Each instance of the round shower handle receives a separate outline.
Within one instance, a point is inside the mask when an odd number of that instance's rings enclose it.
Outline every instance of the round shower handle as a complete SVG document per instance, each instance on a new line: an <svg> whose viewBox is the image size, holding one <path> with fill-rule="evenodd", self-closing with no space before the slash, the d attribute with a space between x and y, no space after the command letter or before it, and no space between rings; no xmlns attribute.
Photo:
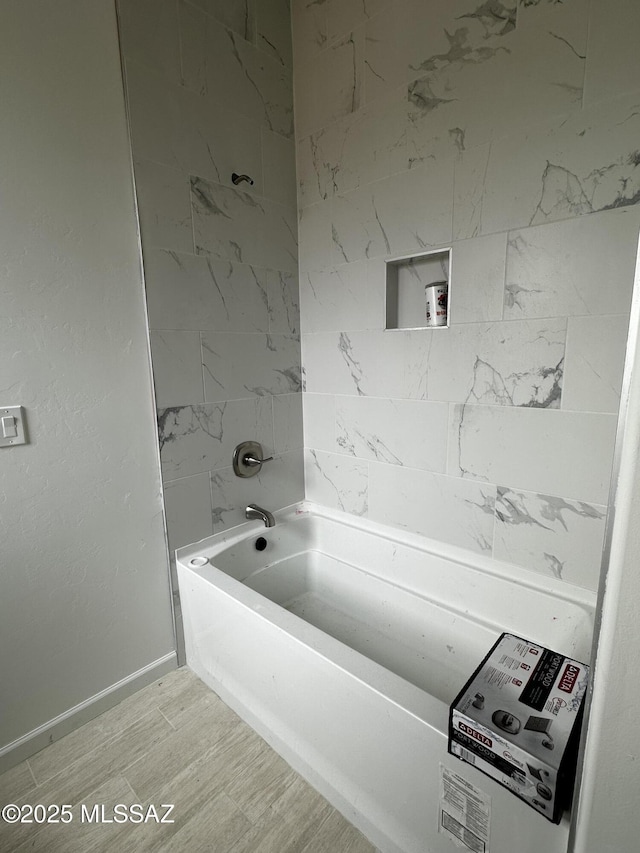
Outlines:
<svg viewBox="0 0 640 853"><path fill-rule="evenodd" d="M273 456L264 458L262 447L257 441L246 441L240 443L235 449L233 455L233 469L236 476L244 478L250 477L259 473L264 462L271 461Z"/></svg>

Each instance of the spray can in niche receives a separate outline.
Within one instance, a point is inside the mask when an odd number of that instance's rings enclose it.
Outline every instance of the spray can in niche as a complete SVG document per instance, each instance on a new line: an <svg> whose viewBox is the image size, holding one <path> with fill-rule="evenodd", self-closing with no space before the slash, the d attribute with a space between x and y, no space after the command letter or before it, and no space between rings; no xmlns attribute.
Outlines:
<svg viewBox="0 0 640 853"><path fill-rule="evenodd" d="M448 282L444 281L440 281L425 286L426 302L426 326L446 326L447 322L447 304Z"/></svg>

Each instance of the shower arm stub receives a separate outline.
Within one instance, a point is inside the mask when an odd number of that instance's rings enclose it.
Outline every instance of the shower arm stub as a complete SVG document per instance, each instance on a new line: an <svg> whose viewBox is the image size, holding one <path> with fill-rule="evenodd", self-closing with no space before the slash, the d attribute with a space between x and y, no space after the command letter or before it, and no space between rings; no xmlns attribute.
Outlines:
<svg viewBox="0 0 640 853"><path fill-rule="evenodd" d="M250 185L254 185L254 180L249 176L245 174L238 174L234 172L231 177L232 181L234 185L238 185L242 182L246 182Z"/></svg>
<svg viewBox="0 0 640 853"><path fill-rule="evenodd" d="M263 464L273 459L273 456L264 458L262 447L257 441L243 441L235 449L233 455L233 470L235 475L242 478L246 478L254 476L260 472Z"/></svg>

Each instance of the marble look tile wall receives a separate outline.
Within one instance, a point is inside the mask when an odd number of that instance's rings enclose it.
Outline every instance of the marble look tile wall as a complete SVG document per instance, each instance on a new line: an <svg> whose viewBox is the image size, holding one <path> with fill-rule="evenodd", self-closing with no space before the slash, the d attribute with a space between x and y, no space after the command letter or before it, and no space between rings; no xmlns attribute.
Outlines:
<svg viewBox="0 0 640 853"><path fill-rule="evenodd" d="M625 0L327 0L292 0L305 449L307 497L593 589L597 586L640 217L640 61L631 36L640 23L640 10ZM451 326L445 330L384 330L385 259L452 246Z"/></svg>
<svg viewBox="0 0 640 853"><path fill-rule="evenodd" d="M254 500L272 510L303 498L302 411L298 285L295 155L293 132L291 22L287 0L118 0L139 209L168 531L171 550L244 520L243 507ZM247 438L261 441L266 455L276 456L257 478L239 481L230 468L234 446ZM254 182L234 186L231 173L249 174Z"/></svg>

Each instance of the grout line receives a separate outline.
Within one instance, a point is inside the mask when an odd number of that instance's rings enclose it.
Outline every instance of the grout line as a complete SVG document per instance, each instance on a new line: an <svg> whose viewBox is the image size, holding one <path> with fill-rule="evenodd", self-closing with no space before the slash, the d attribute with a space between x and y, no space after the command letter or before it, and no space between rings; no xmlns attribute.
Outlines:
<svg viewBox="0 0 640 853"><path fill-rule="evenodd" d="M31 766L29 758L27 758L26 761L27 766L34 783L34 786L37 787L39 783L37 781L33 770Z"/></svg>
<svg viewBox="0 0 640 853"><path fill-rule="evenodd" d="M137 794L127 777L122 773L121 772L121 777L125 782L128 786L137 802L140 802L140 799Z"/></svg>
<svg viewBox="0 0 640 853"><path fill-rule="evenodd" d="M491 484L493 489L493 494L494 504L492 521L491 542L490 554L493 559L498 559L495 555L495 550L497 527L497 514L498 492L498 484Z"/></svg>
<svg viewBox="0 0 640 853"><path fill-rule="evenodd" d="M450 401L447 404L448 408L447 413L446 445L445 449L444 474L449 475L449 456L451 437L453 412L451 408L457 404Z"/></svg>
<svg viewBox="0 0 640 853"><path fill-rule="evenodd" d="M202 401L206 406L207 402L205 368L205 362L203 346L203 336L206 334L210 334L217 335L217 333L202 332L201 330L198 332L199 338L200 366L201 379Z"/></svg>
<svg viewBox="0 0 640 853"><path fill-rule="evenodd" d="M219 790L223 793L247 821L250 828L259 828L261 820L265 814L269 810L269 806L259 815L258 815L256 820L252 820L244 809L223 785ZM250 831L248 827L246 831Z"/></svg>
<svg viewBox="0 0 640 853"><path fill-rule="evenodd" d="M192 253L193 256L199 256L196 246L195 219L193 199L192 182L192 178L196 178L199 176L194 176L188 171L186 175L188 186L188 199L189 219L191 227ZM184 174L183 170L180 171Z"/></svg>
<svg viewBox="0 0 640 853"><path fill-rule="evenodd" d="M158 711L168 724L174 731L179 731L176 727L160 708L159 706L155 706Z"/></svg>
<svg viewBox="0 0 640 853"><path fill-rule="evenodd" d="M133 794L136 802L143 802L145 801L141 798L139 796L128 779L126 774L129 768L135 766L135 761L134 764L130 765L122 771L119 774L128 786Z"/></svg>

